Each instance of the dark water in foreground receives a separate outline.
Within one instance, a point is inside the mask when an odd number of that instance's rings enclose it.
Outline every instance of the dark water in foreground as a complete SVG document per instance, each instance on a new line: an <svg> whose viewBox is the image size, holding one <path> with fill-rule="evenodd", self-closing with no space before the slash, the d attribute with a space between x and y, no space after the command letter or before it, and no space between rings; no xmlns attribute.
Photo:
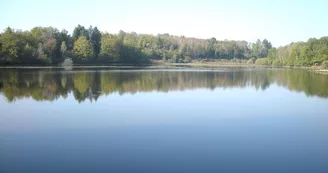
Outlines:
<svg viewBox="0 0 328 173"><path fill-rule="evenodd" d="M182 70L77 70L69 71L49 69L0 69L0 173L29 173L116 172L168 173L213 172L292 173L328 173L328 76L320 75L302 70L262 69Z"/></svg>

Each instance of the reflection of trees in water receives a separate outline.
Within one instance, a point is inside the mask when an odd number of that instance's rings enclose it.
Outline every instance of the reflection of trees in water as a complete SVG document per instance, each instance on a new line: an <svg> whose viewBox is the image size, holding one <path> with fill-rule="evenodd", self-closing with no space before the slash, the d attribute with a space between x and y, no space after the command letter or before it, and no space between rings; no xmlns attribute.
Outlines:
<svg viewBox="0 0 328 173"><path fill-rule="evenodd" d="M303 70L290 69L282 70L248 70L244 71L240 70L232 70L219 72L211 71L203 71L199 72L193 71L127 71L121 72L99 71L94 72L86 71L74 71L68 72L49 69L44 70L22 69L1 69L0 80L0 92L10 101L26 97L30 97L38 101L48 100L50 101L58 99L60 97L67 98L68 94L72 93L75 99L79 102L89 99L91 101L96 100L102 95L108 95L115 92L120 94L129 93L156 91L165 92L176 90L182 91L187 89L206 88L210 89L235 87L242 88L249 86L264 90L274 83L292 90L305 93L309 96L315 95L322 97L328 97L328 80L327 76L313 73Z"/></svg>
<svg viewBox="0 0 328 173"><path fill-rule="evenodd" d="M307 96L313 96L313 95L322 97L327 98L328 96L328 76L305 71L306 70L284 70L279 74L280 76L276 78L276 81L278 85L286 87L291 90L300 92L304 92Z"/></svg>

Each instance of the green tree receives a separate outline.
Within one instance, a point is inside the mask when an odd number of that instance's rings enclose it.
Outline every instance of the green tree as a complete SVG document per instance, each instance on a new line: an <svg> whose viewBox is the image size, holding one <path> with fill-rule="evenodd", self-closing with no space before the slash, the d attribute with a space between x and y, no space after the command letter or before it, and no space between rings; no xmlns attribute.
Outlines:
<svg viewBox="0 0 328 173"><path fill-rule="evenodd" d="M263 56L262 52L263 46L261 42L262 41L258 39L256 43L254 44L252 44L252 49L251 47L252 53L252 57L258 58L262 58Z"/></svg>
<svg viewBox="0 0 328 173"><path fill-rule="evenodd" d="M15 31L8 27L2 35L1 38L1 48L6 60L4 61L8 61L14 63L16 63L21 60L19 60L19 53L21 44L22 44L17 33L15 33Z"/></svg>
<svg viewBox="0 0 328 173"><path fill-rule="evenodd" d="M92 47L89 41L85 36L80 36L74 43L74 47L73 49L74 53L78 58L78 60L82 60L85 61L91 58L93 55Z"/></svg>
<svg viewBox="0 0 328 173"><path fill-rule="evenodd" d="M260 57L266 57L268 55L269 51L272 47L272 44L266 39L265 38L262 42L262 51L261 49Z"/></svg>
<svg viewBox="0 0 328 173"><path fill-rule="evenodd" d="M100 44L101 38L101 34L97 27L94 27L94 29L91 25L89 29L88 28L88 33L89 37L88 37L92 46L95 57L97 57L99 55L100 51L101 43Z"/></svg>
<svg viewBox="0 0 328 173"><path fill-rule="evenodd" d="M89 34L87 30L86 30L84 26L79 25L76 27L75 28L73 32L73 36L72 34L73 41L75 41L81 36L85 36L88 40L89 38Z"/></svg>
<svg viewBox="0 0 328 173"><path fill-rule="evenodd" d="M63 61L66 56L73 57L73 60L82 60L86 63L105 62L113 62L132 63L149 62L148 59L166 59L171 62L186 62L195 59L234 59L235 62L240 62L240 59L265 58L259 60L258 63L262 63L278 65L289 65L304 66L319 65L328 60L328 37L323 37L319 39L311 38L306 42L299 42L276 48L273 48L271 43L266 38L262 41L258 39L255 43L250 43L243 41L216 40L214 37L210 39L201 39L165 34L152 35L148 34L138 34L134 32L128 33L121 31L117 35L101 34L97 27L90 26L87 30L84 26L78 25L74 30L71 37L66 30L58 31L58 29L51 27L35 27L28 31L15 30L8 28L2 33L0 33L0 63L4 63L17 64L21 63L32 64L41 64L48 63L57 64Z"/></svg>
<svg viewBox="0 0 328 173"><path fill-rule="evenodd" d="M67 50L67 46L65 41L64 40L61 44L60 52L61 52L63 56L66 54Z"/></svg>
<svg viewBox="0 0 328 173"><path fill-rule="evenodd" d="M165 63L167 60L166 55L167 54L163 53L162 59Z"/></svg>
<svg viewBox="0 0 328 173"><path fill-rule="evenodd" d="M2 43L1 39L2 40L1 38L2 34L0 34L0 61L1 63L1 59L3 56Z"/></svg>
<svg viewBox="0 0 328 173"><path fill-rule="evenodd" d="M45 52L45 46L41 43L38 44L37 53L37 57L38 61L43 62L41 63L46 63L50 64L51 63L51 59Z"/></svg>
<svg viewBox="0 0 328 173"><path fill-rule="evenodd" d="M119 58L120 46L121 46L119 40L115 36L107 34L106 34L102 36L101 41L100 57L103 61L105 59L111 61L118 61L120 57Z"/></svg>

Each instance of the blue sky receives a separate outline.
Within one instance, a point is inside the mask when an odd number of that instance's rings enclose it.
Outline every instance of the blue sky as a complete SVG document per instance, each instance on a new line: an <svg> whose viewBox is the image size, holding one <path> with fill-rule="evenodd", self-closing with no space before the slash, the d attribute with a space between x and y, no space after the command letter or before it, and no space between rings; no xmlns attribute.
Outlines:
<svg viewBox="0 0 328 173"><path fill-rule="evenodd" d="M284 45L297 41L305 41L312 37L317 37L328 36L328 0L273 0L269 1L261 0L199 0L195 1L191 0L163 0L159 1L153 0L94 0L90 1L78 0L55 0L50 1L42 0L31 0L27 1L15 0L0 0L0 31L9 26L13 28L26 30L38 26L53 26L60 30L65 28L71 33L77 24L97 26L102 31L107 31L111 33L116 33L121 29L128 32L133 31L140 33L147 33L151 34L166 33L201 38L208 38L215 37L219 40L229 39L230 40L243 40L255 42L257 38L262 39L266 38L276 46Z"/></svg>

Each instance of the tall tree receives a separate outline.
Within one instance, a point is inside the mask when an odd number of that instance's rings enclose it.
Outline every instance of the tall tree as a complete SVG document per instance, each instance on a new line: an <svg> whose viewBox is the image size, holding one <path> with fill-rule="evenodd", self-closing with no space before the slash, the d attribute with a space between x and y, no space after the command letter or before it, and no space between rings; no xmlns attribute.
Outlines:
<svg viewBox="0 0 328 173"><path fill-rule="evenodd" d="M25 40L23 39L21 34L16 32L12 29L9 26L1 36L1 46L2 52L5 57L5 61L12 63L17 63L21 61L20 56L21 52L22 54L23 47L25 44Z"/></svg>
<svg viewBox="0 0 328 173"><path fill-rule="evenodd" d="M101 41L101 45L100 56L102 60L113 61L117 61L119 60L120 46L121 46L119 41L117 37L116 37L112 35L106 34L102 36Z"/></svg>
<svg viewBox="0 0 328 173"><path fill-rule="evenodd" d="M97 57L100 52L100 48L101 34L97 27L92 28L92 27L91 25L88 31L89 35L89 39L93 48L94 55Z"/></svg>
<svg viewBox="0 0 328 173"><path fill-rule="evenodd" d="M74 43L74 46L73 50L75 55L77 56L78 60L87 61L85 60L90 60L90 59L93 55L92 45L91 44L88 39L84 36L80 36Z"/></svg>
<svg viewBox="0 0 328 173"><path fill-rule="evenodd" d="M73 32L73 36L72 34L73 41L75 41L81 36L85 36L88 40L89 38L89 34L87 30L86 30L84 26L79 25L76 27L75 28Z"/></svg>
<svg viewBox="0 0 328 173"><path fill-rule="evenodd" d="M64 55L65 57L65 55L67 51L67 46L65 41L64 40L61 44L60 50L63 57Z"/></svg>

